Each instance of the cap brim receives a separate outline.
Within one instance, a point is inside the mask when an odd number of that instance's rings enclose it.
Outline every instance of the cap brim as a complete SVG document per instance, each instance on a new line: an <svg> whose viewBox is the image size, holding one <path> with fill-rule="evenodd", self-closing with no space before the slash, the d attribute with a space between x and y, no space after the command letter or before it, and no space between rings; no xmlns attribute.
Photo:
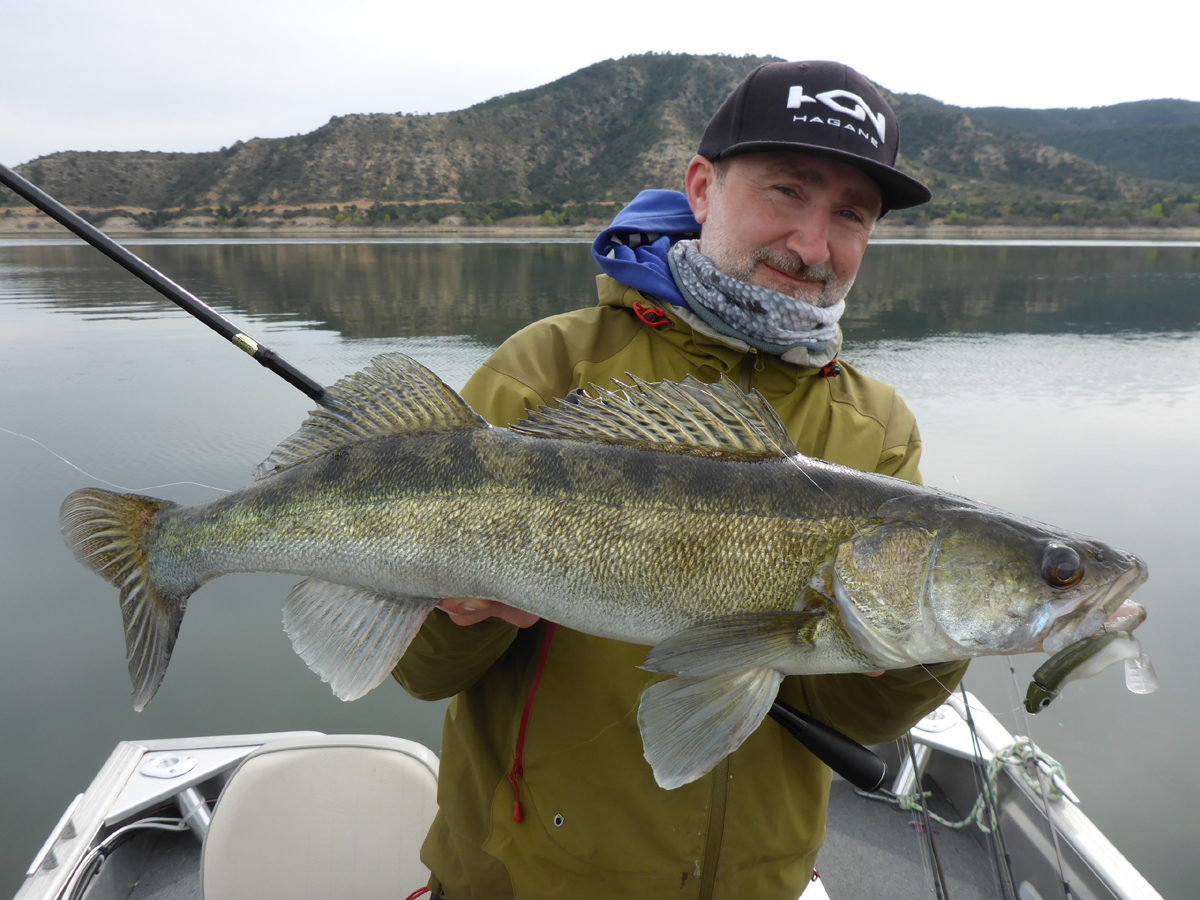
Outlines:
<svg viewBox="0 0 1200 900"><path fill-rule="evenodd" d="M906 209L929 202L932 197L930 190L918 180L884 164L876 162L855 154L822 146L787 142L746 142L731 146L718 155L713 161L760 152L787 151L803 153L842 162L863 172L873 179L879 186L882 198L882 212L895 209Z"/></svg>

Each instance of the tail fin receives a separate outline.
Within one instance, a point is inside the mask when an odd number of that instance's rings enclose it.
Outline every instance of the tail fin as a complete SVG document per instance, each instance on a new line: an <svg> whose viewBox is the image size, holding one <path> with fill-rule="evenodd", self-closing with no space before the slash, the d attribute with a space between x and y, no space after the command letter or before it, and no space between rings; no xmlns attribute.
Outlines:
<svg viewBox="0 0 1200 900"><path fill-rule="evenodd" d="M155 587L145 547L145 537L159 511L178 504L139 495L114 493L98 489L83 489L68 495L61 508L60 521L65 541L80 562L119 588L127 651L128 668L133 686L135 710L141 711L151 700L163 680L189 596L196 587L190 587L173 594Z"/></svg>

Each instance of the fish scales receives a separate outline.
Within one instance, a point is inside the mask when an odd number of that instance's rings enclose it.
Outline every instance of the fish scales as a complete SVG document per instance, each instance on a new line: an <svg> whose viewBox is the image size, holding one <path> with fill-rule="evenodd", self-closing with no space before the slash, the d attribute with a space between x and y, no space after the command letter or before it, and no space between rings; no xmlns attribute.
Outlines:
<svg viewBox="0 0 1200 900"><path fill-rule="evenodd" d="M675 677L648 686L637 713L647 758L660 786L675 788L707 772L758 727L784 675L873 671L1013 652L1058 651L1120 621L1131 630L1145 615L1130 615L1128 596L1148 577L1142 560L1097 541L929 488L800 457L782 424L759 394L744 394L731 382L634 383L533 413L511 429L492 429L430 371L399 354L388 354L328 389L321 407L259 466L254 483L231 495L192 507L88 488L66 498L61 513L64 536L79 560L118 587L136 709L151 701L165 674L188 597L211 578L236 572L275 571L305 576L284 604L284 625L299 655L344 699L357 699L385 679L440 598L479 598L498 601L590 634L648 646L643 668Z"/></svg>
<svg viewBox="0 0 1200 900"><path fill-rule="evenodd" d="M854 519L818 515L791 481L809 482L787 461L733 463L608 445L546 440L530 442L500 429L374 441L300 465L225 499L163 513L148 537L148 549L205 580L223 573L266 571L292 572L408 596L470 596L510 603L578 629L626 641L651 644L695 622L736 612L793 609L818 564L855 525Z"/></svg>

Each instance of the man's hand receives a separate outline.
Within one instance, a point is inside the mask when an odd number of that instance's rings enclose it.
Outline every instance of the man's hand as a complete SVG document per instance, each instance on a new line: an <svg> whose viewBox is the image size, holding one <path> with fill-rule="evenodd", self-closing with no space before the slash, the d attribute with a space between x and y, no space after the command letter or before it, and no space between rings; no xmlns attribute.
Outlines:
<svg viewBox="0 0 1200 900"><path fill-rule="evenodd" d="M480 599L446 599L439 602L438 607L447 613L454 623L461 626L472 625L484 620L495 617L521 628L528 628L540 620L538 616L522 611L502 603Z"/></svg>

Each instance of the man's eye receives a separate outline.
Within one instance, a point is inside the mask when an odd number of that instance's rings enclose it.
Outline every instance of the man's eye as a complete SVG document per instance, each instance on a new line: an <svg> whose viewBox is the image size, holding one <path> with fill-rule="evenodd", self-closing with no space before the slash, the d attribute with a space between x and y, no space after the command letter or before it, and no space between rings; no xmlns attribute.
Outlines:
<svg viewBox="0 0 1200 900"><path fill-rule="evenodd" d="M852 210L845 209L843 210L839 210L837 214L842 217L852 221L859 222L864 221L863 216Z"/></svg>
<svg viewBox="0 0 1200 900"><path fill-rule="evenodd" d="M784 186L776 186L776 190L788 196L793 197L797 197L798 195L794 190L788 187Z"/></svg>

